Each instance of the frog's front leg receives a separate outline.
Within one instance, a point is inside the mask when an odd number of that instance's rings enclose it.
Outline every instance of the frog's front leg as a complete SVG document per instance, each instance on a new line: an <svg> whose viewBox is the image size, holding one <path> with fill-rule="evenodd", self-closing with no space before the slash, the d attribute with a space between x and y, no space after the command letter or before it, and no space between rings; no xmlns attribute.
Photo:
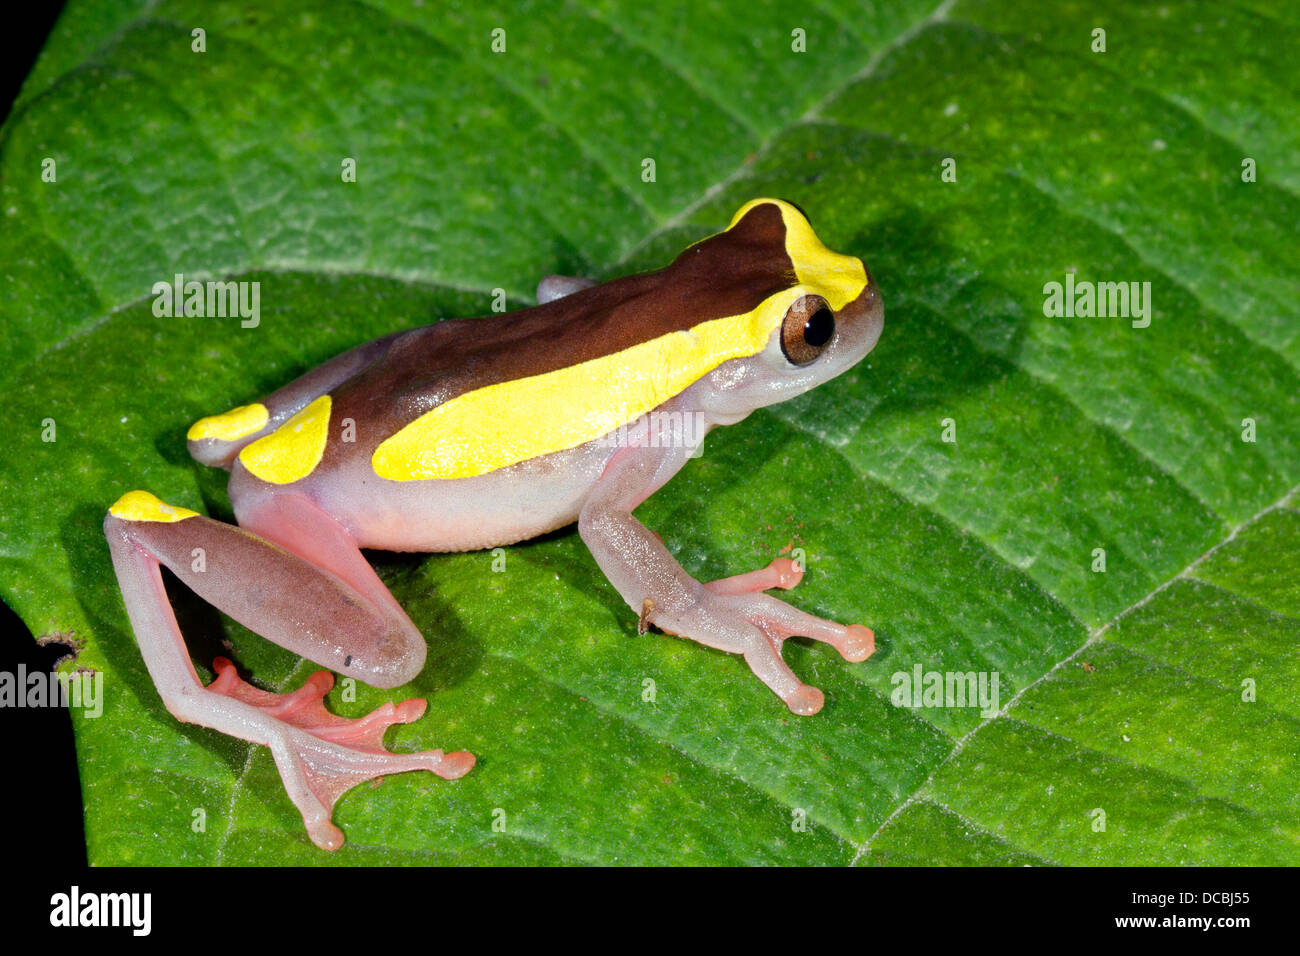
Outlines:
<svg viewBox="0 0 1300 956"><path fill-rule="evenodd" d="M342 845L343 835L330 819L338 797L358 783L385 774L424 769L450 779L463 775L474 765L472 754L434 751L395 755L381 745L387 726L416 720L426 709L421 699L386 705L366 717L353 720L328 713L321 700L334 683L329 673L317 672L296 693L272 694L241 681L230 662L217 659L218 678L204 688L195 672L164 588L159 566L165 565L198 595L259 634L318 663L380 687L404 684L419 672L427 650L422 637L379 580L341 526L305 500L286 495L251 510L246 519L265 536L166 505L146 492L132 492L115 503L105 520L105 531L128 614L148 670L168 710L181 721L203 725L270 748L289 796L300 811L313 842L329 850Z"/></svg>
<svg viewBox="0 0 1300 956"><path fill-rule="evenodd" d="M663 631L744 656L751 669L797 714L810 715L819 712L825 699L821 690L803 683L785 663L780 652L786 637L803 636L831 644L849 661L865 660L874 650L873 632L860 625L845 626L809 615L760 591L770 587L793 587L802 575L792 563L780 558L767 568L705 584L692 579L669 553L657 535L636 520L631 511L668 480L687 461L689 449L678 447L625 447L615 454L583 504L579 521L580 534L608 579L645 623L652 623Z"/></svg>

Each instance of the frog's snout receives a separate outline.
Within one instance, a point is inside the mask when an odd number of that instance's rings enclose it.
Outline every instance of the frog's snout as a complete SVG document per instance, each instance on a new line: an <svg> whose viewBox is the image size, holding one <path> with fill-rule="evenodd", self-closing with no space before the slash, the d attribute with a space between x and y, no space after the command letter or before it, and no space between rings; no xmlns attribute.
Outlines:
<svg viewBox="0 0 1300 956"><path fill-rule="evenodd" d="M867 281L857 298L846 304L840 313L839 322L844 333L848 350L859 359L867 354L876 345L883 328L883 298L876 280L864 262L863 266Z"/></svg>
<svg viewBox="0 0 1300 956"><path fill-rule="evenodd" d="M861 297L864 301L865 308L883 316L883 302L878 285L873 274L864 262L864 273L868 278Z"/></svg>

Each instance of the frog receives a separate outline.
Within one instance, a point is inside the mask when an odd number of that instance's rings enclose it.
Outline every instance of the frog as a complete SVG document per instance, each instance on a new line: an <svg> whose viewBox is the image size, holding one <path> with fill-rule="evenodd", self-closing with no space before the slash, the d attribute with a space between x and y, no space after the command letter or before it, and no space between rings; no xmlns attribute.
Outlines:
<svg viewBox="0 0 1300 956"><path fill-rule="evenodd" d="M386 728L422 717L424 699L387 703L361 719L338 716L324 706L336 673L384 690L406 685L422 671L428 651L424 638L361 550L446 553L502 548L574 525L596 565L634 614L640 634L652 628L737 656L795 716L820 712L825 694L800 679L782 658L783 641L795 636L829 644L848 662L864 662L876 649L873 629L820 619L766 592L794 588L806 573L802 563L778 555L764 568L701 583L632 512L701 452L706 434L828 381L858 364L875 347L883 327L883 299L863 260L823 246L799 205L762 197L743 204L725 229L689 245L665 267L604 282L558 274L541 279L535 306L397 331L344 352L261 399L194 422L187 434L188 452L202 465L226 469L233 525L135 489L108 508L104 528L119 589L139 650L162 703L175 718L269 748L284 787L314 844L331 851L345 843L332 814L341 795L362 782L395 773L423 770L452 781L471 771L477 758L466 750L391 752L382 743ZM191 659L162 579L163 566L195 594L253 632L322 667L293 692L277 693L252 685L227 657L213 659L214 679L204 684Z"/></svg>

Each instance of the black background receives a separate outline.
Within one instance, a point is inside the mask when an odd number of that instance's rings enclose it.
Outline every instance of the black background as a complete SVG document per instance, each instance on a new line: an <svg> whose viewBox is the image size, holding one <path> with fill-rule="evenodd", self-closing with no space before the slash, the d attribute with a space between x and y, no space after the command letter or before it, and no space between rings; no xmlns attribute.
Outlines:
<svg viewBox="0 0 1300 956"><path fill-rule="evenodd" d="M3 742L4 794L0 799L4 812L0 828L6 850L13 849L16 860L44 860L61 867L85 866L86 857L81 798L70 719L66 710L55 708L6 708L0 711L0 738ZM62 3L33 3L23 13L25 23L15 16L16 10L5 10L6 27L0 31L0 61L4 70L0 98L5 118L62 8ZM50 669L69 649L60 646L38 647L26 627L12 610L0 603L0 671L15 673L22 663L28 672Z"/></svg>

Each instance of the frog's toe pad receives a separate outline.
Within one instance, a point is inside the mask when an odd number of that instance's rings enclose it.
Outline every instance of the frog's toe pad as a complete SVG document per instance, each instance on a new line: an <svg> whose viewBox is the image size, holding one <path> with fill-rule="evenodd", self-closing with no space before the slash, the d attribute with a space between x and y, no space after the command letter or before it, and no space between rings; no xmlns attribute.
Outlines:
<svg viewBox="0 0 1300 956"><path fill-rule="evenodd" d="M321 670L311 675L299 690L284 695L265 691L244 682L229 659L215 658L214 667L219 675L206 689L251 705L284 725L281 734L270 746L288 794L301 812L312 841L326 850L341 847L344 835L330 820L335 804L342 794L364 781L390 774L424 769L451 780L462 776L474 767L475 757L464 750L448 754L440 750L393 754L382 746L383 733L393 724L410 723L422 716L427 706L422 699L410 699L397 704L387 703L361 718L346 718L331 713L324 708L323 698L333 686L333 675Z"/></svg>
<svg viewBox="0 0 1300 956"><path fill-rule="evenodd" d="M445 754L436 772L446 779L456 779L466 774L474 767L476 760L474 755L466 751L459 751Z"/></svg>
<svg viewBox="0 0 1300 956"><path fill-rule="evenodd" d="M825 699L824 694L820 689L803 683L784 701L792 713L803 716L810 716L816 714L823 708Z"/></svg>
<svg viewBox="0 0 1300 956"><path fill-rule="evenodd" d="M858 662L866 660L874 653L875 647L874 631L862 625L849 625L847 629L847 634L839 648L843 657L850 662Z"/></svg>

